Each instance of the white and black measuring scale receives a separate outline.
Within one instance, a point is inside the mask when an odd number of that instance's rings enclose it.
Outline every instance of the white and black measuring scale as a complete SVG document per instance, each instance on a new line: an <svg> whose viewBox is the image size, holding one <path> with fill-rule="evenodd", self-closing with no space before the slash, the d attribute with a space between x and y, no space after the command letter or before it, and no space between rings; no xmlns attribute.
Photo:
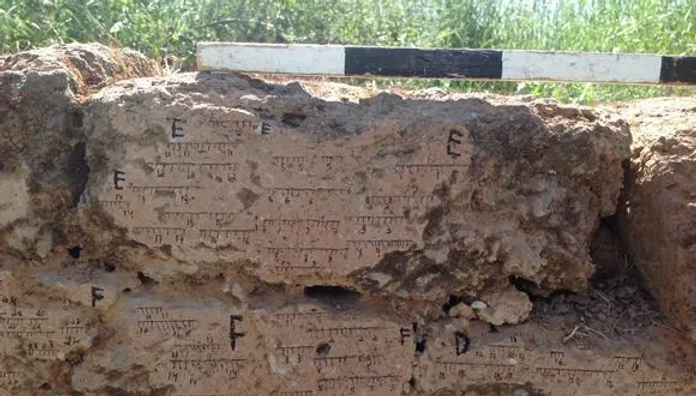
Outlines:
<svg viewBox="0 0 696 396"><path fill-rule="evenodd" d="M337 76L364 76L404 78L472 79L505 80L531 80L577 82L696 85L696 56L669 56L644 54L562 52L551 52L520 50L454 49L434 49L298 44L278 44L199 42L197 46L197 63L199 71L233 71L255 73Z"/></svg>

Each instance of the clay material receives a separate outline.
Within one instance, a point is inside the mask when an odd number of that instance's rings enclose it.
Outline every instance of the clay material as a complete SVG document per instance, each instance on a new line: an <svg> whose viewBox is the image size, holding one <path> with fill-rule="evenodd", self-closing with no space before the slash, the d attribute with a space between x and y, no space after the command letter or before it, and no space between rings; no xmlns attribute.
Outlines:
<svg viewBox="0 0 696 396"><path fill-rule="evenodd" d="M157 66L137 53L91 45L70 45L11 55L1 63L0 102L0 395L297 395L691 395L696 393L695 349L673 332L631 274L589 284L594 268L588 252L609 246L594 237L602 221L616 212L630 141L628 126L616 113L519 98L452 94L443 90L376 94L369 90L337 84L268 82L246 76L193 73L158 76Z"/></svg>
<svg viewBox="0 0 696 396"><path fill-rule="evenodd" d="M0 66L0 233L5 233L0 243L5 249L16 249L21 256L46 257L56 242L51 230L72 209L76 208L89 176L89 166L85 163L86 143L82 129L84 121L84 102L92 92L120 79L154 75L158 73L156 64L135 51L109 48L98 44L71 44L40 49L6 56Z"/></svg>
<svg viewBox="0 0 696 396"><path fill-rule="evenodd" d="M647 284L660 303L663 310L679 329L683 330L691 340L696 341L696 108L696 100L687 98L673 99L666 98L638 102L627 107L626 112L632 119L632 128L635 138L631 163L629 185L624 221L632 255L644 275Z"/></svg>
<svg viewBox="0 0 696 396"><path fill-rule="evenodd" d="M555 104L471 99L452 101L418 101L385 94L357 103L327 102L306 93L299 85L273 86L236 75L183 74L164 79L151 79L114 85L93 95L84 127L89 139L86 156L91 172L80 208L85 218L100 215L109 225L97 250L132 241L157 253L160 267L195 265L198 273L209 273L216 263L237 267L269 283L334 285L369 294L442 301L450 294L472 296L503 294L508 298L527 300L526 294L510 290L510 278L528 279L544 290L583 290L593 270L588 254L588 243L601 218L614 213L622 176L621 161L628 155L628 126L610 114L567 108ZM512 324L527 316L529 304L507 306L516 312L495 321ZM122 251L121 261L134 261L133 251Z"/></svg>

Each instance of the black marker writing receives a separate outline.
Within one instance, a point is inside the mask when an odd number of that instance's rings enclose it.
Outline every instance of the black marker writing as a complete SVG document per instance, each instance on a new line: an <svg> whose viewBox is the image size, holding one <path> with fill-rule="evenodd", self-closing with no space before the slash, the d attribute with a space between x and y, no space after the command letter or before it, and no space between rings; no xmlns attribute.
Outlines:
<svg viewBox="0 0 696 396"><path fill-rule="evenodd" d="M236 344L237 338L245 337L246 333L244 332L236 332L236 321L242 321L243 317L240 315L230 315L229 336L231 349L234 351L236 348Z"/></svg>
<svg viewBox="0 0 696 396"><path fill-rule="evenodd" d="M119 183L125 181L125 173L121 171L115 169L113 177L114 187L117 190L123 190L123 186Z"/></svg>
<svg viewBox="0 0 696 396"><path fill-rule="evenodd" d="M455 332L455 351L457 356L458 356L467 352L471 343L471 339L467 335L462 332Z"/></svg>
<svg viewBox="0 0 696 396"><path fill-rule="evenodd" d="M104 299L104 295L100 293L104 291L104 289L98 287L92 286L91 289L91 303L92 307L96 307L96 302L101 300Z"/></svg>
<svg viewBox="0 0 696 396"><path fill-rule="evenodd" d="M447 145L447 154L454 158L460 157L462 155L454 150L457 145L461 144L461 140L456 138L460 138L463 136L462 133L454 129L450 130Z"/></svg>
<svg viewBox="0 0 696 396"><path fill-rule="evenodd" d="M270 134L271 128L270 124L269 124L265 122L261 122L260 125L260 131L262 135Z"/></svg>
<svg viewBox="0 0 696 396"><path fill-rule="evenodd" d="M171 128L171 134L172 138L182 137L185 135L182 133L178 133L183 130L183 129L176 124L181 121L181 119L175 118L173 118Z"/></svg>
<svg viewBox="0 0 696 396"><path fill-rule="evenodd" d="M411 336L411 332L410 329L401 327L403 328L400 328L400 341L401 345L404 345L405 343L405 338L409 337Z"/></svg>

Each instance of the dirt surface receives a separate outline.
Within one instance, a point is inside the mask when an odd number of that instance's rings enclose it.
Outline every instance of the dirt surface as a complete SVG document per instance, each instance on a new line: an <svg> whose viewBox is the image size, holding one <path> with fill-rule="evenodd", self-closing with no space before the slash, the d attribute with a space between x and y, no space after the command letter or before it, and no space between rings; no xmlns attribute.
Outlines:
<svg viewBox="0 0 696 396"><path fill-rule="evenodd" d="M696 100L662 98L638 103L622 109L632 124L634 137L633 152L629 173L626 209L623 224L632 255L644 275L648 286L660 302L663 309L692 341L696 342L696 178Z"/></svg>
<svg viewBox="0 0 696 396"><path fill-rule="evenodd" d="M514 395L690 395L696 393L696 356L682 325L671 320L680 313L666 308L667 318L643 287L640 274L650 276L624 239L625 165L630 159L631 137L622 110L575 107L523 97L454 94L438 88L414 92L385 92L320 81L282 83L243 76L188 73L162 76L152 63L136 53L86 45L73 45L8 56L2 63L0 162L0 395ZM649 288L664 305L666 284L649 281Z"/></svg>

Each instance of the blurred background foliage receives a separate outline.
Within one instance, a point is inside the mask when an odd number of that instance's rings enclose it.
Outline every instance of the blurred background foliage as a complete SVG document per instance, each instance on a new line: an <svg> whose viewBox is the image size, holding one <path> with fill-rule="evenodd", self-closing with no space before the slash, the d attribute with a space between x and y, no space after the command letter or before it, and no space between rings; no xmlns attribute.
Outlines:
<svg viewBox="0 0 696 396"><path fill-rule="evenodd" d="M185 71L195 67L195 42L200 41L220 41L375 45L386 46L413 46L433 48L486 48L648 53L683 55L696 55L696 0L351 0L12 0L0 0L0 49L6 53L57 43L98 41L107 44L134 48L154 58L176 60ZM576 84L449 81L378 80L379 85L397 84L412 88L439 86L457 90L531 94L571 102L587 104L659 95L695 95L696 89L686 88Z"/></svg>

